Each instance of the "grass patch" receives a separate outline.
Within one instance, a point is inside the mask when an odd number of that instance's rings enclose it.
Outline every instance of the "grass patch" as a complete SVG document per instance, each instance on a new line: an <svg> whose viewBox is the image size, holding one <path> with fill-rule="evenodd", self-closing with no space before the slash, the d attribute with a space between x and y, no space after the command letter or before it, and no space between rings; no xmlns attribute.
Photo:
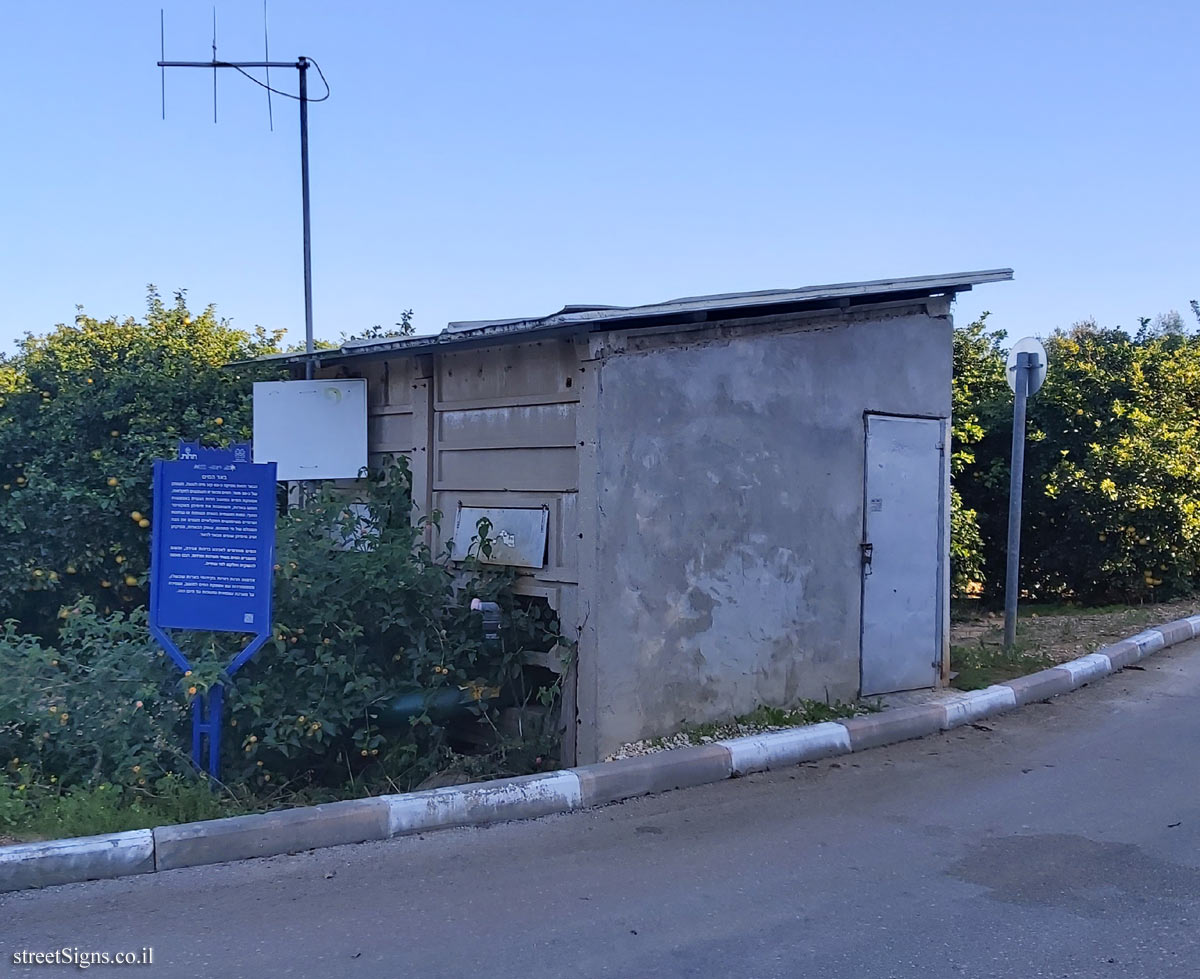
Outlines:
<svg viewBox="0 0 1200 979"><path fill-rule="evenodd" d="M1022 603L1017 629L1017 649L1010 653L1003 650L1003 615L997 611L984 609L968 601L952 604L951 642L951 669L958 674L952 685L961 689L974 689L1075 659L1140 631L1149 625L1164 623L1194 614L1200 601L1200 596L1194 595L1169 602L1128 606L1112 605L1087 607L1066 603Z"/></svg>
<svg viewBox="0 0 1200 979"><path fill-rule="evenodd" d="M0 784L0 834L18 840L52 839L103 834L242 814L259 807L247 806L225 794L216 793L205 784L175 776L158 779L152 789L135 791L118 785L104 784L89 788L79 787L64 791L55 786L32 784Z"/></svg>
<svg viewBox="0 0 1200 979"><path fill-rule="evenodd" d="M1019 645L1010 651L998 646L951 646L951 671L957 674L952 685L959 690L975 690L1051 667L1057 662L1053 656L1038 649L1024 648Z"/></svg>
<svg viewBox="0 0 1200 979"><path fill-rule="evenodd" d="M783 728L794 727L842 719L880 711L882 707L881 701L843 703L839 701L828 703L812 700L807 700L792 708L784 708L760 706L750 713L736 718L736 723L743 726L765 728L774 727Z"/></svg>

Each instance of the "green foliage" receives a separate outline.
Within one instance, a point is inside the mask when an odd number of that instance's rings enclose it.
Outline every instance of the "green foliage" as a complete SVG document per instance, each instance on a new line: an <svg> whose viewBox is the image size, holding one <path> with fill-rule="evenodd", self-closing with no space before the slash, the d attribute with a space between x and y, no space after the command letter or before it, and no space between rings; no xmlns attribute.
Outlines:
<svg viewBox="0 0 1200 979"><path fill-rule="evenodd" d="M144 611L98 615L88 598L63 609L58 638L54 647L19 631L11 619L0 632L0 761L15 783L64 787L107 783L128 787L145 786L153 777L186 770L185 743L179 736L187 711L179 684L148 635Z"/></svg>
<svg viewBox="0 0 1200 979"><path fill-rule="evenodd" d="M0 610L44 634L58 607L89 596L99 608L131 610L145 601L149 533L151 461L170 456L180 438L218 444L251 438L249 382L270 372L224 368L225 364L273 351L280 336L236 330L217 317L212 306L193 316L180 292L169 308L151 287L145 321L90 318L80 312L73 325L60 325L45 337L25 336L14 356L0 358Z"/></svg>
<svg viewBox="0 0 1200 979"><path fill-rule="evenodd" d="M379 340L398 337L407 337L415 335L416 331L413 321L413 311L409 309L402 312L400 321L395 322L391 328L376 324L354 335L350 335L343 332L341 336L341 344L357 340Z"/></svg>
<svg viewBox="0 0 1200 979"><path fill-rule="evenodd" d="M1044 387L1028 404L1022 543L1022 585L1029 598L1064 599L1087 602L1162 600L1191 591L1200 560L1200 338L1185 333L1177 314L1144 321L1135 335L1087 322L1054 334L1045 342L1051 367ZM954 431L970 449L965 455L956 452L955 487L961 495L960 512L975 511L985 580L1002 584L1006 535L1011 433L1011 394L991 381L981 386L956 379L956 408L964 414ZM963 342L985 361L985 377L1004 368L999 348L989 354L974 331ZM955 525L954 552L973 552L977 540L968 520Z"/></svg>
<svg viewBox="0 0 1200 979"><path fill-rule="evenodd" d="M233 685L226 772L243 780L333 783L340 779L385 778L405 787L431 774L449 755L448 733L456 719L489 729L495 706L517 698L525 651L558 644L558 620L518 606L508 590L514 574L508 569L488 568L473 559L456 575L445 554L434 556L425 541L425 527L410 523L411 497L406 463L402 460L358 489L352 510L346 496L330 488L280 519L278 534L274 637ZM505 611L505 640L494 649L483 643L480 614L470 610L471 598L500 602ZM386 705L405 696L419 705L411 721L396 727ZM475 555L490 548L485 526L472 546Z"/></svg>
<svg viewBox="0 0 1200 979"><path fill-rule="evenodd" d="M985 568L984 542L980 529L978 512L964 503L957 483L971 478L977 467L976 448L985 436L985 414L994 415L994 406L1001 402L1008 390L1004 375L1004 359L999 346L1005 335L1002 331L988 333L987 320L990 314L985 311L978 320L954 331L953 356L951 472L955 484L951 492L951 540L950 551L952 596L957 597L980 594L989 580Z"/></svg>
<svg viewBox="0 0 1200 979"><path fill-rule="evenodd" d="M951 486L951 530L950 549L951 593L954 598L977 597L984 592L987 577L984 568L984 547L977 511L965 507L957 487Z"/></svg>
<svg viewBox="0 0 1200 979"><path fill-rule="evenodd" d="M1140 599L1159 600L1189 592L1200 561L1200 339L1171 331L1141 331L1133 339L1123 332L1084 325L1052 337L1046 347L1055 370L1031 406L1028 469L1036 501L1028 522L1029 585L1038 596L1071 596L1088 602Z"/></svg>
<svg viewBox="0 0 1200 979"><path fill-rule="evenodd" d="M194 669L182 677L149 637L144 609L153 459L171 457L180 438L220 444L251 438L250 380L280 375L271 369L226 366L274 350L280 337L234 330L210 309L193 316L180 293L168 309L152 289L145 321L79 318L44 337L26 336L14 356L0 359L0 604L7 619L0 633L0 822L46 832L98 831L211 812L191 794L199 783L189 761L191 702L222 682L227 690L219 811L240 811L364 792L407 789L439 770L456 768L470 778L488 770L527 771L553 763L555 723L524 739L501 738L495 722L502 706L557 705L558 685L530 675L523 665L527 649L570 651L550 610L512 598L512 571L481 565L491 546L483 521L465 563L430 553L428 525L412 526L409 474L403 461L345 490L327 486L278 518L274 637L233 679L223 671L248 638L229 634L178 635ZM483 644L479 616L468 608L472 597L498 601L505 610L503 643ZM477 746L469 761L457 751L465 744ZM396 326L411 333L410 314Z"/></svg>
<svg viewBox="0 0 1200 979"><path fill-rule="evenodd" d="M130 825L164 812L164 793L179 780L190 781L190 702L221 682L228 690L221 771L234 807L259 807L287 799L332 798L345 793L407 790L441 768L456 765L470 775L498 765L506 774L543 767L554 748L549 742L507 743L495 733L497 708L557 692L524 684L524 652L570 645L558 635L558 621L535 606L524 608L510 595L511 570L487 568L474 556L457 569L425 544L426 527L411 525L408 470L402 462L355 487L353 499L329 486L278 519L274 639L233 679L223 672L246 637L216 634L176 636L195 667L182 677L149 637L143 609L98 614L87 597L62 609L55 643L21 632L11 620L0 634L0 788L0 806L18 807L27 827L94 814L97 826L123 820ZM501 603L506 610L503 643L483 644L479 613L469 610L472 597ZM472 731L492 747L471 763L455 757L452 732ZM414 704L400 723L384 721L388 703L408 695ZM490 549L485 525L470 547L473 556Z"/></svg>
<svg viewBox="0 0 1200 979"><path fill-rule="evenodd" d="M976 690L1052 667L1056 662L1050 655L1034 650L1023 649L1018 645L1015 649L1007 650L998 645L991 646L977 645L951 647L951 671L956 674L953 683L954 687L961 690Z"/></svg>
<svg viewBox="0 0 1200 979"><path fill-rule="evenodd" d="M848 718L876 712L882 709L878 702L868 702L844 703L838 700L830 703L813 700L802 700L796 706L788 708L760 706L750 713L737 718L737 724L749 727L768 728L774 727L783 728L807 725Z"/></svg>
<svg viewBox="0 0 1200 979"><path fill-rule="evenodd" d="M149 786L130 787L117 784L101 783L91 787L62 788L56 783L44 784L14 781L0 781L0 829L28 836L50 839L125 831L240 814L251 810L226 797L215 794L207 786L192 778L174 775L161 777Z"/></svg>

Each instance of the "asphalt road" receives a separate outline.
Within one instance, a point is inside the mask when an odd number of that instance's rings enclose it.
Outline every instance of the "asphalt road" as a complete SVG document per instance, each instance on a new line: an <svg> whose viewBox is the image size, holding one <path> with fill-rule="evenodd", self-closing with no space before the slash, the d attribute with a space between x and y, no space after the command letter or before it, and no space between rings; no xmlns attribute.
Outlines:
<svg viewBox="0 0 1200 979"><path fill-rule="evenodd" d="M1200 972L1200 641L1144 660L1145 671L1125 671L1050 704L1031 706L981 726L831 761L532 822L456 831L251 862L0 896L0 965L36 976L77 971L73 966L14 967L12 952L66 948L105 951L153 947L152 968L95 967L87 973L181 976L516 977L1003 977L1197 977Z"/></svg>

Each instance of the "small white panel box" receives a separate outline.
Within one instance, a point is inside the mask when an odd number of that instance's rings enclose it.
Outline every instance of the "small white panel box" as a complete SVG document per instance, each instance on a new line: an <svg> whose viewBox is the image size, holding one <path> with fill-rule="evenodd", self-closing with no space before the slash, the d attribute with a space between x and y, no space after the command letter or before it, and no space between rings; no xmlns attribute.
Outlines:
<svg viewBox="0 0 1200 979"><path fill-rule="evenodd" d="M279 481L356 478L367 464L367 395L365 379L339 379L269 382L256 382L253 386L253 453L255 462L276 462Z"/></svg>

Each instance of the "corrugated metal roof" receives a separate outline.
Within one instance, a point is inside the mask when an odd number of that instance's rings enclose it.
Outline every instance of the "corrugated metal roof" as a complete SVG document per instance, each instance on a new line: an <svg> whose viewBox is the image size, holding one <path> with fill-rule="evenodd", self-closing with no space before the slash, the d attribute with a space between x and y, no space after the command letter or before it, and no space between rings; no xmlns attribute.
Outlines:
<svg viewBox="0 0 1200 979"><path fill-rule="evenodd" d="M349 342L341 347L315 351L314 356L320 361L435 349L446 345L499 339L516 334L536 333L553 330L613 327L620 323L643 321L647 324L709 313L726 313L763 308L818 306L823 303L842 305L908 297L930 296L971 290L974 285L1013 279L1013 269L997 269L941 275L901 278L691 297L635 307L570 305L548 316L476 321L451 322L440 334ZM258 359L302 363L308 356L303 353L287 353Z"/></svg>

